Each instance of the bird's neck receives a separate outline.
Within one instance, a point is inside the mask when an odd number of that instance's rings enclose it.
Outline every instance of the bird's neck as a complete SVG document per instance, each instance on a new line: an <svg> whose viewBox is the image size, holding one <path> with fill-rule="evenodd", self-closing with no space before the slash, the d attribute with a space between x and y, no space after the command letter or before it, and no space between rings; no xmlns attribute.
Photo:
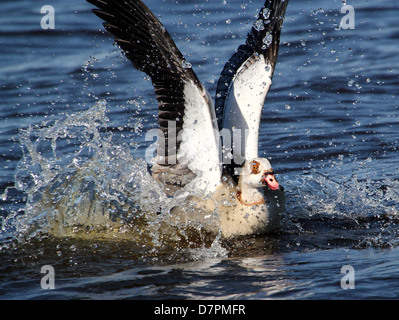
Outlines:
<svg viewBox="0 0 399 320"><path fill-rule="evenodd" d="M236 195L237 199L242 205L249 206L264 204L266 203L266 199L263 190L263 188L255 188L241 182L241 180L240 180L237 187L237 193Z"/></svg>

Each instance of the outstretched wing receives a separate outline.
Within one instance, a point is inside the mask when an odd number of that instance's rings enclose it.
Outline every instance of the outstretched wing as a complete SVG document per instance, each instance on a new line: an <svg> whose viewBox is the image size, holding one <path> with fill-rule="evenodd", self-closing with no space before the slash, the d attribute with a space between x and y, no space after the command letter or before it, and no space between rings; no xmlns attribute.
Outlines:
<svg viewBox="0 0 399 320"><path fill-rule="evenodd" d="M258 138L262 109L271 84L278 53L281 29L286 8L289 0L267 0L260 11L258 18L254 23L250 32L247 37L246 44L239 47L237 51L225 65L218 82L215 101L216 112L219 126L222 130L223 148L224 152L223 157L224 169L234 175L234 168L241 166L245 160L258 157Z"/></svg>
<svg viewBox="0 0 399 320"><path fill-rule="evenodd" d="M215 186L220 182L221 170L221 161L218 131L213 104L208 93L198 79L191 66L184 58L164 26L141 0L86 0L99 8L92 10L96 15L105 21L103 25L108 31L114 35L116 43L121 47L134 67L150 76L158 102L158 113L159 131L156 162L153 167L153 176L168 186L168 190L171 195L177 188L185 185L194 179L194 185L199 189L206 192L212 192Z"/></svg>

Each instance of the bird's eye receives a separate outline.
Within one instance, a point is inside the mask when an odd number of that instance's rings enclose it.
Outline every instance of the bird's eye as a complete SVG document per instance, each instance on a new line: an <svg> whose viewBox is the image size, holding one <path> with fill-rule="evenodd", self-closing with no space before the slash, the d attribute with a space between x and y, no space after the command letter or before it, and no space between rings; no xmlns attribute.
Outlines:
<svg viewBox="0 0 399 320"><path fill-rule="evenodd" d="M258 174L260 172L259 169L260 163L254 160L252 163L252 173L254 174Z"/></svg>

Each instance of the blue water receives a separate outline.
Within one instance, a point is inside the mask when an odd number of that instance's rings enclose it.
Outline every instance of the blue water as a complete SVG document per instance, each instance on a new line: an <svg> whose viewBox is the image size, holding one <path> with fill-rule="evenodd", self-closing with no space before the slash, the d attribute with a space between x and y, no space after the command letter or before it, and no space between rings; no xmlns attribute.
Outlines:
<svg viewBox="0 0 399 320"><path fill-rule="evenodd" d="M51 1L55 11L55 29L42 30L40 9L46 1L2 1L0 5L0 141L0 223L0 299L267 299L386 299L399 297L398 199L399 181L398 103L399 65L397 54L399 5L394 1L345 1L355 9L355 29L339 29L343 1L290 1L282 32L279 59L262 117L259 152L270 159L281 183L287 191L287 210L279 233L262 237L250 237L227 241L199 238L169 243L157 234L165 221L155 220L149 234L139 233L135 220L144 208L157 210L168 205L145 174L146 132L156 126L156 102L150 82L145 75L134 70L113 44L111 36L103 31L100 20L90 12L91 6L83 1ZM147 4L161 19L205 86L214 95L219 73L236 48L242 43L262 3L258 1L224 0L200 2L147 0ZM95 229L91 223L82 227L81 219L98 219L78 210L89 203L101 204L109 208L110 216L122 214L128 223L121 227L101 219ZM55 290L42 290L40 268L49 264L55 269ZM341 289L341 267L348 264L354 268L354 289Z"/></svg>

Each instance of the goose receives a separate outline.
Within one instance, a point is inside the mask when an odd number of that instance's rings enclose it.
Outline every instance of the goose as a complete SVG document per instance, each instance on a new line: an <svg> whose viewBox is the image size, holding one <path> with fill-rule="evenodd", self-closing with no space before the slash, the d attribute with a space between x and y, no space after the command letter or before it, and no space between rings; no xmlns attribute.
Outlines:
<svg viewBox="0 0 399 320"><path fill-rule="evenodd" d="M271 84L278 53L281 30L288 0L266 0L243 45L239 47L225 65L218 80L214 104L210 95L195 73L192 66L184 57L168 32L159 20L141 0L86 0L98 8L91 10L104 21L102 26L114 36L115 41L135 68L145 73L151 78L158 104L158 131L156 155L150 170L155 181L163 186L165 193L169 196L179 197L194 204L196 209L190 213L180 208L173 208L169 213L180 219L203 221L212 212L218 221L218 228L224 238L268 233L279 229L281 217L285 210L285 189L278 183L269 160L258 156L258 138L262 110Z"/></svg>

